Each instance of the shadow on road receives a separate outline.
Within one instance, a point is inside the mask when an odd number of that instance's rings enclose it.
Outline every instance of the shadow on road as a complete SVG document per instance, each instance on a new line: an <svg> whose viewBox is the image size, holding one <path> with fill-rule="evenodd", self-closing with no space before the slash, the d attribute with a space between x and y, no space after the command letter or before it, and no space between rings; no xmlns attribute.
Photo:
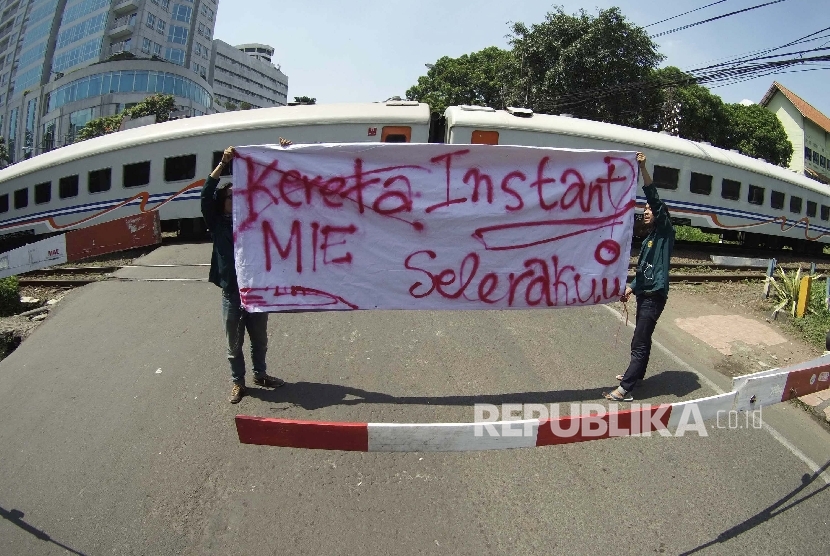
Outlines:
<svg viewBox="0 0 830 556"><path fill-rule="evenodd" d="M306 382L289 383L285 387L274 390L248 388L248 396L272 403L288 403L307 410L315 410L337 405L384 404L467 406L478 404L547 404L576 402L605 401L601 394L610 390L616 385L612 376L607 387L577 390L558 390L496 394L444 396L397 396L341 385ZM697 375L686 371L666 371L646 378L634 392L635 400L672 395L681 398L701 388Z"/></svg>
<svg viewBox="0 0 830 556"><path fill-rule="evenodd" d="M814 491L790 503L787 503L816 481L822 473L830 468L830 460L817 471L811 475L805 473L802 477L800 485L778 501L741 523L723 532L715 539L684 553L683 556L694 554L720 543L726 542L746 532L807 500L829 488L830 484L826 484Z"/></svg>
<svg viewBox="0 0 830 556"><path fill-rule="evenodd" d="M34 527L23 521L24 513L16 509L8 510L0 507L0 518L4 519L22 529L28 533L43 541L50 542L73 554L84 556L83 553L77 551L53 539L46 533Z"/></svg>

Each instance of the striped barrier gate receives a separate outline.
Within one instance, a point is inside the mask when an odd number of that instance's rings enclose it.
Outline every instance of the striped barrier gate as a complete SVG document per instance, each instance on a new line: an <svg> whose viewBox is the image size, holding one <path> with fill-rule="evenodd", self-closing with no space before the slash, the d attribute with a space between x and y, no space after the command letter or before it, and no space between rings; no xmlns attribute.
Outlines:
<svg viewBox="0 0 830 556"><path fill-rule="evenodd" d="M605 439L620 436L644 435L657 432L666 436L674 433L691 419L697 421L709 421L724 413L749 413L764 407L830 388L830 354L811 361L734 378L731 392L688 401L654 406L633 404L631 409L549 419L532 419L454 424L435 423L419 424L325 422L266 418L238 415L235 420L240 443L247 444L308 449L384 452L473 451L537 447Z"/></svg>
<svg viewBox="0 0 830 556"><path fill-rule="evenodd" d="M41 240L7 252L0 254L0 278L23 274L36 270L67 263L80 261L92 257L161 244L162 239L159 212L153 211L73 230Z"/></svg>

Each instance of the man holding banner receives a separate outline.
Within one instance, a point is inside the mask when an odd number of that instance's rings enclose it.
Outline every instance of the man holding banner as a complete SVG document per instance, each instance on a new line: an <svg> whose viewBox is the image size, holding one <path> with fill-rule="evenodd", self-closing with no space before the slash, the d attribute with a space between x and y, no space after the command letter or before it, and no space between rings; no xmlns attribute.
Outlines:
<svg viewBox="0 0 830 556"><path fill-rule="evenodd" d="M219 179L226 166L232 163L235 151L232 146L224 151L221 161L207 179L201 193L201 208L203 216L213 238L213 248L209 280L222 289L222 310L227 342L227 356L230 363L233 386L229 401L235 404L246 394L245 381L246 370L242 348L246 328L250 339L254 382L258 386L277 388L285 384L284 380L266 375L266 357L268 338L267 330L268 312L249 313L242 307L237 279L235 262L232 217L233 195L231 182L219 184ZM280 138L281 147L291 143Z"/></svg>
<svg viewBox="0 0 830 556"><path fill-rule="evenodd" d="M636 296L637 306L635 330L631 346L631 362L624 375L617 375L616 379L620 381L620 386L612 392L603 395L608 399L614 401L633 401L631 393L638 381L644 378L649 360L654 329L667 301L669 286L669 269L675 234L668 210L660 198L646 167L646 156L642 153L637 153L637 159L644 184L643 188L647 201L644 211L644 222L649 228L649 234L642 243L634 280L626 289L621 301L626 302L632 293Z"/></svg>

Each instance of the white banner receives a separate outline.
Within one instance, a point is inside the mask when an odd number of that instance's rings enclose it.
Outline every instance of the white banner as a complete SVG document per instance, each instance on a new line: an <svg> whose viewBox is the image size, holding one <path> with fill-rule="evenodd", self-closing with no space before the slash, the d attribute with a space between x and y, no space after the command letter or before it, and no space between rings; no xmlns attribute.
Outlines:
<svg viewBox="0 0 830 556"><path fill-rule="evenodd" d="M243 305L250 311L381 309L514 309L593 305L617 300L624 291L629 263L638 177L636 153L480 145L407 144L317 144L313 145L240 147L234 162L234 228L237 273Z"/></svg>
<svg viewBox="0 0 830 556"><path fill-rule="evenodd" d="M31 271L65 263L67 262L67 255L65 234L61 234L7 252L0 255L0 278L21 274Z"/></svg>

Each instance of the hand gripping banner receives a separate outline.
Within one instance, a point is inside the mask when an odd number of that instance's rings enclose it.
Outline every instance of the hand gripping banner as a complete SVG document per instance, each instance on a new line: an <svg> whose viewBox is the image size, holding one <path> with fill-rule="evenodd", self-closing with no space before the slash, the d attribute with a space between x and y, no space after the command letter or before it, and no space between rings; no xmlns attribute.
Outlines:
<svg viewBox="0 0 830 556"><path fill-rule="evenodd" d="M239 147L233 168L234 196L233 220L237 274L243 306L250 311L393 309L516 309L584 306L616 301L624 291L630 253L638 175L636 153L480 145L408 144L316 144L312 145Z"/></svg>

